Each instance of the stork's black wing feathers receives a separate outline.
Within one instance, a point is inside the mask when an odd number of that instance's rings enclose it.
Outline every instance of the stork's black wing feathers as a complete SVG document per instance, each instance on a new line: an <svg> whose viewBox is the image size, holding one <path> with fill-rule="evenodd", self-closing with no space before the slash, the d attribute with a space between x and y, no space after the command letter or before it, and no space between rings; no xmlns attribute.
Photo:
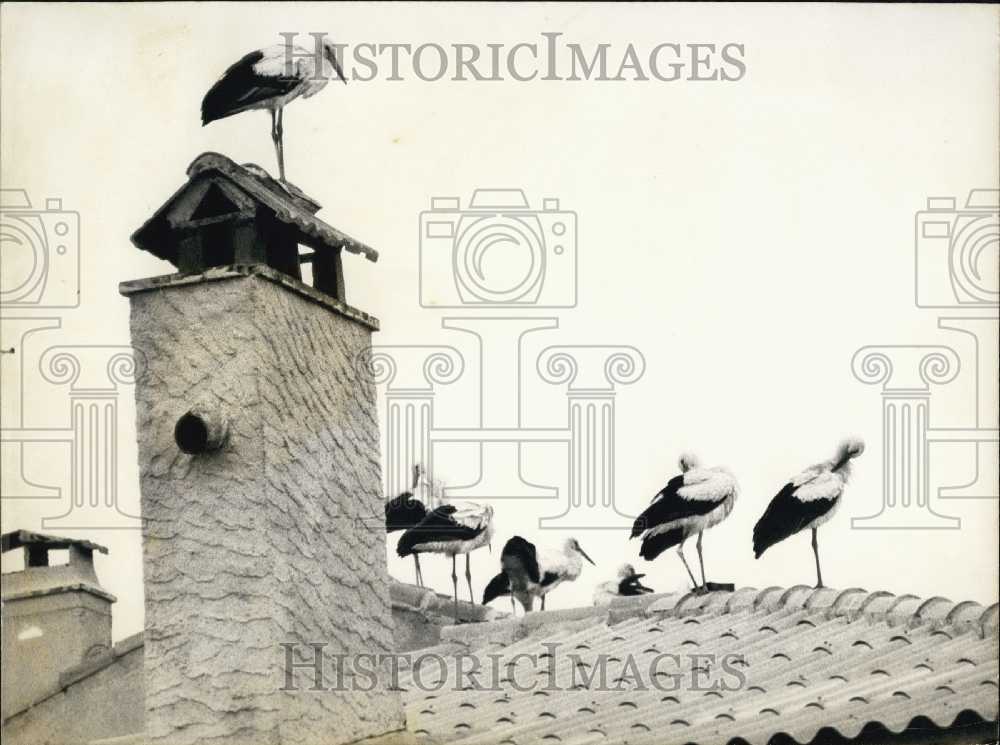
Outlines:
<svg viewBox="0 0 1000 745"><path fill-rule="evenodd" d="M540 573L535 546L522 537L516 535L507 541L501 553L501 565L505 570L519 566L523 568L524 572L533 583L540 583Z"/></svg>
<svg viewBox="0 0 1000 745"><path fill-rule="evenodd" d="M687 531L682 527L678 527L659 533L647 536L642 541L640 548L640 556L646 560L651 561L657 557L664 551L681 543L687 537Z"/></svg>
<svg viewBox="0 0 1000 745"><path fill-rule="evenodd" d="M505 572L500 572L490 580L484 591L482 603L484 605L497 598L511 593L510 581Z"/></svg>
<svg viewBox="0 0 1000 745"><path fill-rule="evenodd" d="M456 509L454 505L441 505L433 510L415 526L407 530L401 537L397 545L397 554L402 557L412 554L417 546L427 543L451 541L465 541L474 539L483 530L468 527L454 520L451 516L455 513Z"/></svg>
<svg viewBox="0 0 1000 745"><path fill-rule="evenodd" d="M801 500L794 496L797 486L789 481L772 500L763 515L754 527L753 536L753 545L755 558L759 558L768 548L800 531L811 522L831 509L836 503L837 499L823 499Z"/></svg>
<svg viewBox="0 0 1000 745"><path fill-rule="evenodd" d="M622 580L619 584L618 594L624 596L635 596L653 592L652 589L641 584L640 580L645 574L635 574Z"/></svg>
<svg viewBox="0 0 1000 745"><path fill-rule="evenodd" d="M679 489L684 486L684 474L672 478L668 483L654 498L650 506L646 508L634 522L630 538L635 538L651 527L664 524L682 518L707 514L717 507L719 503L711 500L697 499L685 499L678 494Z"/></svg>
<svg viewBox="0 0 1000 745"><path fill-rule="evenodd" d="M411 492L408 491L385 503L385 509L386 531L390 533L399 530L404 530L418 525L427 515L426 508L420 499L415 498Z"/></svg>
<svg viewBox="0 0 1000 745"><path fill-rule="evenodd" d="M263 51L258 50L248 54L227 69L223 75L206 94L202 103L202 118L203 124L239 113L262 101L289 93L297 87L301 81L295 77L259 75L255 70L255 65L264 58Z"/></svg>

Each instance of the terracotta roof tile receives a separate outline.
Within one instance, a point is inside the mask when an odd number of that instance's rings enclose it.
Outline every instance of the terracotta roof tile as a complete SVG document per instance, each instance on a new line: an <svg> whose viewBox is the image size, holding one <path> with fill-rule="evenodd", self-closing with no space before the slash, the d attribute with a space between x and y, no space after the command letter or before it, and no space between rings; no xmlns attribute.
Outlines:
<svg viewBox="0 0 1000 745"><path fill-rule="evenodd" d="M877 726L898 733L915 722L944 728L973 713L984 721L998 718L998 674L997 607L851 589L840 591L797 586L790 588L743 589L730 593L646 596L641 602L618 602L609 609L584 609L528 614L525 618L447 628L441 636L447 643L435 650L449 661L444 676L436 665L422 677L425 689L443 683L439 691L421 690L408 675L401 680L411 730L431 741L473 743L684 743L746 742L755 745L784 737L807 743L830 729L851 740ZM456 683L454 650L479 658L484 674L497 654L498 681L483 675L478 690L467 677ZM599 675L603 666L607 685L583 684L581 676Z"/></svg>

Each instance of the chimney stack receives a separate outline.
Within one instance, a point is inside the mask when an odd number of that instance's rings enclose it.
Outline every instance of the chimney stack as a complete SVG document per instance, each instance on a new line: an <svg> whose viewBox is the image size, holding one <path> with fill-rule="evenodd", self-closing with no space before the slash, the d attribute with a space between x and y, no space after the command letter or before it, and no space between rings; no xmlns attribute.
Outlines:
<svg viewBox="0 0 1000 745"><path fill-rule="evenodd" d="M32 705L58 688L60 674L87 659L111 648L111 605L117 599L101 587L94 568L93 555L94 550L107 554L107 548L91 542L19 530L3 534L0 544L3 553L24 548L24 570L2 574L3 631L2 646L5 673L2 677L2 716L4 720ZM68 564L51 565L49 551L69 550Z"/></svg>
<svg viewBox="0 0 1000 745"><path fill-rule="evenodd" d="M121 292L131 300L131 342L146 364L136 386L145 581L146 742L153 743L345 743L398 730L405 725L400 696L381 675L375 685L337 685L336 657L391 654L393 637L384 530L372 517L383 515L374 381L357 361L378 327L376 319L346 304L340 254L345 250L376 260L377 253L314 217L318 205L293 187L273 181L263 170L210 153L198 157L188 170L189 180L132 237L137 246L173 263L182 273L121 283ZM315 690L313 674L300 665L288 687L285 650L293 649L296 662L310 662L317 645L322 645L324 690ZM302 264L312 264L312 287L302 281Z"/></svg>

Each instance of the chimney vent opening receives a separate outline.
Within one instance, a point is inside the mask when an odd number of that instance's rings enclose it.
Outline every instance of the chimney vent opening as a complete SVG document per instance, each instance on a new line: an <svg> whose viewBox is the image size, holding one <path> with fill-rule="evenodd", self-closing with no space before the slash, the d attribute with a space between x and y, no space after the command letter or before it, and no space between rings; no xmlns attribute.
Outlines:
<svg viewBox="0 0 1000 745"><path fill-rule="evenodd" d="M181 451L190 455L196 455L220 449L225 442L228 430L226 423L221 417L199 410L191 410L180 417L175 425L174 434L176 443Z"/></svg>

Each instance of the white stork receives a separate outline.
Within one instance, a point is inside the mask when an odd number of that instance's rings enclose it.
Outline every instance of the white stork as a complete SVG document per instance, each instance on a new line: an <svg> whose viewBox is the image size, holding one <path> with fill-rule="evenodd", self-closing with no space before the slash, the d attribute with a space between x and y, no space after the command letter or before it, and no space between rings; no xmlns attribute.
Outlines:
<svg viewBox="0 0 1000 745"><path fill-rule="evenodd" d="M683 544L691 536L697 533L697 548L702 580L701 591L707 591L702 548L703 532L724 520L732 511L738 492L738 486L734 477L727 469L720 467L701 467L694 455L684 454L679 459L680 474L670 479L667 485L653 497L650 505L635 521L630 538L642 536L640 556L648 561L653 560L664 551L675 546L694 587L698 591L699 586L683 554Z"/></svg>
<svg viewBox="0 0 1000 745"><path fill-rule="evenodd" d="M420 463L413 466L413 479L411 490L403 492L385 503L385 524L387 533L409 529L419 524L427 515L427 509L423 502L415 496L422 479L424 471ZM416 582L418 586L423 587L423 582L418 553L413 553Z"/></svg>
<svg viewBox="0 0 1000 745"><path fill-rule="evenodd" d="M859 439L848 439L840 445L835 456L829 460L812 466L791 479L771 501L763 515L754 527L753 542L755 558L759 558L771 546L805 529L811 529L817 577L817 588L823 587L818 548L817 528L831 518L839 506L844 489L851 472L851 461L863 453L865 444Z"/></svg>
<svg viewBox="0 0 1000 745"><path fill-rule="evenodd" d="M584 559L593 564L592 560L583 550L575 538L567 538L558 551L538 551L534 545L520 536L514 536L505 545L501 555L501 572L492 579L485 590L483 601L484 605L499 596L510 594L512 606L515 598L519 601L526 612L531 611L535 597L541 598L541 610L545 610L545 596L562 583L574 581L580 576Z"/></svg>
<svg viewBox="0 0 1000 745"><path fill-rule="evenodd" d="M456 502L442 504L428 513L424 519L404 532L397 545L397 554L401 557L423 553L439 553L451 556L454 597L455 622L459 622L458 606L456 556L464 553L466 557L466 575L471 602L475 603L472 583L469 553L490 543L494 534L493 507L470 502Z"/></svg>
<svg viewBox="0 0 1000 745"><path fill-rule="evenodd" d="M636 573L632 564L623 564L619 569L615 579L601 583L595 588L593 599L593 606L609 606L613 600L619 597L637 596L654 592L654 590L641 584L640 580L646 574Z"/></svg>
<svg viewBox="0 0 1000 745"><path fill-rule="evenodd" d="M332 42L324 38L321 56L291 43L277 44L249 53L227 69L220 79L208 91L202 102L202 125L252 109L267 109L271 115L271 133L277 157L280 181L285 181L282 130L283 107L298 97L308 98L321 91L335 74L343 83L347 82Z"/></svg>

